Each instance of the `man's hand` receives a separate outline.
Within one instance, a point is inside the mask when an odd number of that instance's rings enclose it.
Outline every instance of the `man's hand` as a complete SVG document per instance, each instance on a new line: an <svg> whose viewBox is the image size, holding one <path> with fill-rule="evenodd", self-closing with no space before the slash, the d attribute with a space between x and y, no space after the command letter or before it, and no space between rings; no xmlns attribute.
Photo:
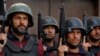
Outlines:
<svg viewBox="0 0 100 56"><path fill-rule="evenodd" d="M44 51L47 51L47 47L45 46L43 46Z"/></svg>
<svg viewBox="0 0 100 56"><path fill-rule="evenodd" d="M3 48L6 43L7 39L7 34L3 33L0 33L0 52L1 52Z"/></svg>
<svg viewBox="0 0 100 56"><path fill-rule="evenodd" d="M64 45L58 47L58 51L62 53L67 52L68 52L68 46Z"/></svg>
<svg viewBox="0 0 100 56"><path fill-rule="evenodd" d="M62 39L61 37L60 42L58 49L58 56L64 56L64 52L68 52L68 46L66 45L62 45Z"/></svg>
<svg viewBox="0 0 100 56"><path fill-rule="evenodd" d="M5 27L5 32L1 32L0 35L0 52L2 52L4 46L5 46L7 39L7 35L9 28L10 27Z"/></svg>
<svg viewBox="0 0 100 56"><path fill-rule="evenodd" d="M88 52L89 47L91 47L91 44L87 42L88 43L83 43L83 45L82 45L86 52L87 50Z"/></svg>
<svg viewBox="0 0 100 56"><path fill-rule="evenodd" d="M84 49L84 50L88 52L89 47L91 47L91 44L88 42L86 42L86 37L84 37L82 46Z"/></svg>

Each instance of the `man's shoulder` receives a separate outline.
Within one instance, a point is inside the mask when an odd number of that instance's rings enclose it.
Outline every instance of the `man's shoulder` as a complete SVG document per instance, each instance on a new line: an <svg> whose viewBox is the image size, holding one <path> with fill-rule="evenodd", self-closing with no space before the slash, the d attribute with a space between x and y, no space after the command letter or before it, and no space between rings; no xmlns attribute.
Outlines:
<svg viewBox="0 0 100 56"><path fill-rule="evenodd" d="M42 44L42 40L38 39L37 35L30 35L31 40L32 39L39 44Z"/></svg>

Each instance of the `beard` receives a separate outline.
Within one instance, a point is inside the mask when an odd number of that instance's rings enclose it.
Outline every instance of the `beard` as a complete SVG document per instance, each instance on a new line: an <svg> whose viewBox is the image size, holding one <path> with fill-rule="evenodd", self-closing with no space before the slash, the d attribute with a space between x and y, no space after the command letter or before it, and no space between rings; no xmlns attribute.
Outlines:
<svg viewBox="0 0 100 56"><path fill-rule="evenodd" d="M100 40L100 37L96 37L95 35L95 37L89 36L89 38L92 42L96 42Z"/></svg>
<svg viewBox="0 0 100 56"><path fill-rule="evenodd" d="M71 49L75 49L81 45L83 41L83 38L81 38L80 41L78 39L77 41L79 41L78 43L72 43L67 40L66 43L68 44L65 44L71 48ZM74 41L74 40L73 39L73 41Z"/></svg>
<svg viewBox="0 0 100 56"><path fill-rule="evenodd" d="M51 42L54 38L46 37L43 39L47 42Z"/></svg>
<svg viewBox="0 0 100 56"><path fill-rule="evenodd" d="M80 46L80 43L76 44L74 44L67 42L67 45L72 49L74 49Z"/></svg>
<svg viewBox="0 0 100 56"><path fill-rule="evenodd" d="M16 27L12 26L12 31L18 35L23 35L27 33L27 30L29 28L24 26L24 25L20 25Z"/></svg>
<svg viewBox="0 0 100 56"><path fill-rule="evenodd" d="M44 35L43 39L45 40L43 41L50 42L53 40L54 40L54 38L55 36L51 34L46 34L48 33L43 32L44 34L42 35Z"/></svg>

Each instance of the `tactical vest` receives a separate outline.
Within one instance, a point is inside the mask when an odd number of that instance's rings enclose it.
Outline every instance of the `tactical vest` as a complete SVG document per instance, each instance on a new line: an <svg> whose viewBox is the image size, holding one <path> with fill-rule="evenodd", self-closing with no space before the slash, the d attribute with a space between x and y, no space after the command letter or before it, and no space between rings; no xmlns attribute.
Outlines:
<svg viewBox="0 0 100 56"><path fill-rule="evenodd" d="M11 40L8 39L7 42L6 47L5 45L4 52L5 56L38 56L38 50L37 45L38 47L38 42L36 38L37 37L30 37L27 43L24 48L19 48L16 46L14 44Z"/></svg>
<svg viewBox="0 0 100 56"><path fill-rule="evenodd" d="M100 47L98 46L93 46L89 48L89 52L93 53L95 56L97 56L98 55L100 51Z"/></svg>

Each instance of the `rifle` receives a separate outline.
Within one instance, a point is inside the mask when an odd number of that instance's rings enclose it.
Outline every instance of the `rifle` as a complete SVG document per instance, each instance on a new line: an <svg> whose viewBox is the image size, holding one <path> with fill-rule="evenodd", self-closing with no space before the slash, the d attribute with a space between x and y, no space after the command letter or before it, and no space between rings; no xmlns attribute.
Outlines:
<svg viewBox="0 0 100 56"><path fill-rule="evenodd" d="M59 36L60 41L62 38L62 44L65 44L64 34L65 30L65 16L64 9L64 5L63 3L60 9L60 18L59 29L60 29Z"/></svg>
<svg viewBox="0 0 100 56"><path fill-rule="evenodd" d="M5 11L6 9L5 4L5 0L1 0L0 3L0 33L5 33L5 24L6 26L5 21L6 21L5 18ZM3 45L5 41L4 40L0 40L0 44Z"/></svg>
<svg viewBox="0 0 100 56"><path fill-rule="evenodd" d="M86 9L85 12L83 15L83 26L85 27L85 31L88 31L87 30L87 18L88 20L86 13ZM83 40L83 43L88 42L89 38L87 36L87 32L86 32ZM91 47L90 48L89 46L88 51L90 51Z"/></svg>
<svg viewBox="0 0 100 56"><path fill-rule="evenodd" d="M86 10L85 11L83 15L83 24L85 28L86 31L87 29L87 21Z"/></svg>
<svg viewBox="0 0 100 56"><path fill-rule="evenodd" d="M82 19L83 23L84 28L85 26L85 31L87 31L87 20L86 11L85 9L83 16L83 21ZM85 39L87 43L87 39L86 36L84 36L84 41ZM85 32L85 34L86 34L86 33Z"/></svg>
<svg viewBox="0 0 100 56"><path fill-rule="evenodd" d="M42 16L40 12L40 10L38 14L37 13L38 17L38 37L40 40L43 36L41 35L43 34L42 31L43 33L42 22Z"/></svg>

